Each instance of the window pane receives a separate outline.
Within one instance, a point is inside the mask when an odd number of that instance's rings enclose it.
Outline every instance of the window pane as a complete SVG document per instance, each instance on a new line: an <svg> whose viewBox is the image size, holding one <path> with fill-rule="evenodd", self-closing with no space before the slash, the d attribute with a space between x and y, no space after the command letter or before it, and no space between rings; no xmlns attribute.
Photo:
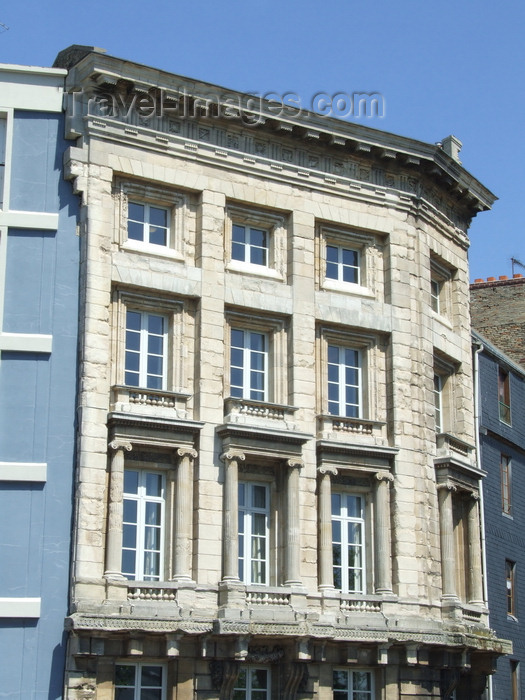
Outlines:
<svg viewBox="0 0 525 700"><path fill-rule="evenodd" d="M144 224L130 221L128 223L128 239L143 241L144 239Z"/></svg>
<svg viewBox="0 0 525 700"><path fill-rule="evenodd" d="M234 243L232 245L232 259L235 260L244 261L245 248L244 244Z"/></svg>
<svg viewBox="0 0 525 700"><path fill-rule="evenodd" d="M128 310L126 316L126 328L130 330L140 331L141 325L141 314L137 312L131 311Z"/></svg>
<svg viewBox="0 0 525 700"><path fill-rule="evenodd" d="M234 224L232 230L232 240L235 242L244 244L245 240L245 227Z"/></svg>
<svg viewBox="0 0 525 700"><path fill-rule="evenodd" d="M136 552L133 550L123 549L122 554L122 573L129 578L134 578L136 570Z"/></svg>
<svg viewBox="0 0 525 700"><path fill-rule="evenodd" d="M146 524L151 525L155 525L160 524L161 512L161 503L146 502L145 520Z"/></svg>
<svg viewBox="0 0 525 700"><path fill-rule="evenodd" d="M125 470L124 475L124 489L125 493L134 494L138 493L138 486L139 472L130 470Z"/></svg>
<svg viewBox="0 0 525 700"><path fill-rule="evenodd" d="M262 247L266 247L267 243L266 242L266 231L260 229L252 228L250 230L250 242L252 246Z"/></svg>
<svg viewBox="0 0 525 700"><path fill-rule="evenodd" d="M147 371L149 375L155 375L158 377L162 377L163 362L163 358L155 355L149 355L147 363Z"/></svg>
<svg viewBox="0 0 525 700"><path fill-rule="evenodd" d="M266 507L266 493L267 491L265 486L259 485L253 485L252 489L253 507L265 509Z"/></svg>
<svg viewBox="0 0 525 700"><path fill-rule="evenodd" d="M161 497L162 495L163 478L161 474L157 474L149 472L146 472L145 477L146 494L149 496Z"/></svg>
<svg viewBox="0 0 525 700"><path fill-rule="evenodd" d="M160 555L155 552L145 552L144 557L144 580L154 580L158 579L159 575L159 569Z"/></svg>
<svg viewBox="0 0 525 700"><path fill-rule="evenodd" d="M362 528L360 523L348 522L348 539L349 543L358 544L362 544Z"/></svg>
<svg viewBox="0 0 525 700"><path fill-rule="evenodd" d="M333 263L337 263L338 261L338 247L334 246L327 245L326 250L326 257L327 261Z"/></svg>
<svg viewBox="0 0 525 700"><path fill-rule="evenodd" d="M167 246L167 230L160 228L150 228L149 238L149 242L154 245Z"/></svg>
<svg viewBox="0 0 525 700"><path fill-rule="evenodd" d="M345 501L346 501L347 515L350 517L354 517L358 518L362 517L362 501L361 497L353 495L347 495Z"/></svg>
<svg viewBox="0 0 525 700"><path fill-rule="evenodd" d="M123 546L126 548L136 548L136 525L126 524L123 527Z"/></svg>
<svg viewBox="0 0 525 700"><path fill-rule="evenodd" d="M150 209L150 224L156 227L160 227L167 228L167 210L151 206Z"/></svg>
<svg viewBox="0 0 525 700"><path fill-rule="evenodd" d="M132 202L128 202L128 218L137 221L145 221L145 205Z"/></svg>
<svg viewBox="0 0 525 700"><path fill-rule="evenodd" d="M164 331L164 318L160 316L149 314L147 318L148 318L148 332L154 334L162 335Z"/></svg>
<svg viewBox="0 0 525 700"><path fill-rule="evenodd" d="M238 501L240 506L244 506L245 504L245 484L239 483L238 488Z"/></svg>
<svg viewBox="0 0 525 700"><path fill-rule="evenodd" d="M160 527L155 527L149 526L145 528L144 546L146 550L160 551L160 540L161 532Z"/></svg>
<svg viewBox="0 0 525 700"><path fill-rule="evenodd" d="M162 689L142 689L141 691L140 700L162 700Z"/></svg>
<svg viewBox="0 0 525 700"><path fill-rule="evenodd" d="M336 346L328 346L328 362L331 363L339 364L339 348Z"/></svg>
<svg viewBox="0 0 525 700"><path fill-rule="evenodd" d="M346 249L342 249L342 261L344 265L352 266L357 268L358 262L358 252L354 250Z"/></svg>
<svg viewBox="0 0 525 700"><path fill-rule="evenodd" d="M350 267L343 267L343 281L351 283L358 283L358 270L354 268Z"/></svg>
<svg viewBox="0 0 525 700"><path fill-rule="evenodd" d="M123 505L124 511L123 518L124 522L131 523L137 523L137 502L133 500L125 499Z"/></svg>
<svg viewBox="0 0 525 700"><path fill-rule="evenodd" d="M344 690L348 688L347 675L347 671L341 671L335 670L333 673L333 690Z"/></svg>
<svg viewBox="0 0 525 700"><path fill-rule="evenodd" d="M340 515L341 511L341 495L336 493L334 493L331 498L332 504L332 514L335 515Z"/></svg>
<svg viewBox="0 0 525 700"><path fill-rule="evenodd" d="M162 675L163 669L161 666L149 665L148 666L144 665L142 668L142 680L141 685L144 686L159 688L162 686Z"/></svg>
<svg viewBox="0 0 525 700"><path fill-rule="evenodd" d="M244 348L244 331L236 329L231 329L231 347Z"/></svg>
<svg viewBox="0 0 525 700"><path fill-rule="evenodd" d="M135 692L134 688L115 688L115 700L135 700Z"/></svg>
<svg viewBox="0 0 525 700"><path fill-rule="evenodd" d="M243 349L234 347L232 347L231 354L231 364L236 367L242 367L244 363L244 354Z"/></svg>
<svg viewBox="0 0 525 700"><path fill-rule="evenodd" d="M371 691L371 673L364 671L354 671L352 675L353 675L353 686L354 690L362 690Z"/></svg>
<svg viewBox="0 0 525 700"><path fill-rule="evenodd" d="M253 535L260 535L264 536L266 533L266 514L262 513L253 513L252 520L252 529Z"/></svg>
<svg viewBox="0 0 525 700"><path fill-rule="evenodd" d="M148 337L148 353L152 354L161 355L163 354L164 336L153 335L149 334Z"/></svg>
<svg viewBox="0 0 525 700"><path fill-rule="evenodd" d="M345 364L348 366L359 367L359 355L358 351L353 349L345 348Z"/></svg>
<svg viewBox="0 0 525 700"><path fill-rule="evenodd" d="M133 686L135 683L135 673L136 667L133 665L126 665L120 664L115 666L115 685L124 685Z"/></svg>
<svg viewBox="0 0 525 700"><path fill-rule="evenodd" d="M133 373L138 373L140 365L140 357L139 353L128 351L127 350L125 360L125 371Z"/></svg>
<svg viewBox="0 0 525 700"><path fill-rule="evenodd" d="M335 519L332 523L332 538L334 542L341 542L341 521Z"/></svg>

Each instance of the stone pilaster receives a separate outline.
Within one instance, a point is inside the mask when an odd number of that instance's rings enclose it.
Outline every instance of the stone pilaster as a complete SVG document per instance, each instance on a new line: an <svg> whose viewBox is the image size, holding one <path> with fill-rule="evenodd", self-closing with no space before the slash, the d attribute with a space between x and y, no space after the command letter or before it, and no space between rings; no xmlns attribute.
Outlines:
<svg viewBox="0 0 525 700"><path fill-rule="evenodd" d="M300 500L299 485L300 469L304 466L302 460L290 459L286 462L288 468L286 482L286 500L287 510L286 512L287 524L285 556L285 585L291 586L296 585L301 585L300 568Z"/></svg>
<svg viewBox="0 0 525 700"><path fill-rule="evenodd" d="M373 527L375 542L375 553L376 557L375 568L375 587L376 593L392 593L391 557L391 546L390 529L391 525L390 512L390 484L394 479L393 475L386 471L376 473L375 510L375 520Z"/></svg>
<svg viewBox="0 0 525 700"><path fill-rule="evenodd" d="M221 459L225 464L223 519L223 581L239 582L238 569L238 463L245 460L245 454L238 450L231 450L221 455Z"/></svg>
<svg viewBox="0 0 525 700"><path fill-rule="evenodd" d="M483 596L482 579L481 543L480 528L479 498L478 494L473 494L468 503L468 561L469 565L468 569L469 577L469 603L480 605L484 604Z"/></svg>
<svg viewBox="0 0 525 700"><path fill-rule="evenodd" d="M319 590L334 590L333 575L333 552L332 545L331 506L331 477L337 475L337 469L334 467L323 466L317 470L320 475L319 486L319 578Z"/></svg>
<svg viewBox="0 0 525 700"><path fill-rule="evenodd" d="M132 451L132 444L128 441L115 439L108 446L112 450L110 466L110 472L106 550L106 568L104 576L108 579L123 579L121 570L123 520L124 461L124 451Z"/></svg>
<svg viewBox="0 0 525 700"><path fill-rule="evenodd" d="M442 590L442 599L449 602L454 602L458 601L455 582L455 569L456 563L453 524L452 493L456 491L456 487L449 482L438 485L439 513L441 550Z"/></svg>
<svg viewBox="0 0 525 700"><path fill-rule="evenodd" d="M197 451L191 448L182 447L176 451L178 462L176 474L176 484L174 504L175 518L175 531L173 535L173 579L178 581L191 580L192 533L193 497L193 461L197 456Z"/></svg>

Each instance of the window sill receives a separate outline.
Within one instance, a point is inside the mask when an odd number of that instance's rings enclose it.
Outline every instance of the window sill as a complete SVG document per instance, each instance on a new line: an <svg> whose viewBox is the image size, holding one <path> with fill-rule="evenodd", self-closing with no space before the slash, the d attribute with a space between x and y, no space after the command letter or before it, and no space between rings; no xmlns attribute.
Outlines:
<svg viewBox="0 0 525 700"><path fill-rule="evenodd" d="M121 248L123 251L156 256L158 257L167 258L181 262L184 262L184 256L174 249L167 246L163 246L132 241L128 239L122 244Z"/></svg>
<svg viewBox="0 0 525 700"><path fill-rule="evenodd" d="M274 269L266 266L253 264L235 260L230 260L226 266L226 270L230 272L246 274L263 277L284 283L284 276Z"/></svg>
<svg viewBox="0 0 525 700"><path fill-rule="evenodd" d="M371 298L375 297L374 293L366 287L355 283L345 282L325 278L320 288L324 291L336 292Z"/></svg>

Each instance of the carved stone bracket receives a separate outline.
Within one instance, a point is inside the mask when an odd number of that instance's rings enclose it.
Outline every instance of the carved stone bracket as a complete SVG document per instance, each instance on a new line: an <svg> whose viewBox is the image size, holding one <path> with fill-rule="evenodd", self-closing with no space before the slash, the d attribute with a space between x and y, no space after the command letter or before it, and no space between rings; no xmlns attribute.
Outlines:
<svg viewBox="0 0 525 700"><path fill-rule="evenodd" d="M437 491L446 490L453 492L455 492L458 490L457 486L450 481L445 482L437 484Z"/></svg>
<svg viewBox="0 0 525 700"><path fill-rule="evenodd" d="M393 474L387 471L377 471L375 475L376 480L381 481L387 481L391 483L395 481Z"/></svg>

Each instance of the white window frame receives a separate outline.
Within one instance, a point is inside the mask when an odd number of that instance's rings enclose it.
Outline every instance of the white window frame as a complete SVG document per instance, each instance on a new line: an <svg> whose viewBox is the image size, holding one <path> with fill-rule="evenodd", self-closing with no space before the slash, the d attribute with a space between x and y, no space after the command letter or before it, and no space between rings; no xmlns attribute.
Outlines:
<svg viewBox="0 0 525 700"><path fill-rule="evenodd" d="M242 666L233 688L232 696L240 700L271 700L271 671L268 667L248 665L250 666ZM264 699L262 693L264 689L253 688L253 677L257 671L264 671L266 674L266 691ZM242 699L240 694L243 693Z"/></svg>
<svg viewBox="0 0 525 700"><path fill-rule="evenodd" d="M431 296L431 307L434 312L440 314L440 298L442 282L433 276L431 276L430 290Z"/></svg>
<svg viewBox="0 0 525 700"><path fill-rule="evenodd" d="M333 668L333 675L332 687L333 695L333 700L355 700L358 696L360 700L373 700L375 696L375 689L374 674L371 670L358 668L353 669L345 668ZM354 675L359 673L367 673L370 679L370 691L365 691L353 688L354 684ZM334 688L335 673L346 675L346 688L338 689Z"/></svg>
<svg viewBox="0 0 525 700"><path fill-rule="evenodd" d="M323 290L350 293L373 298L378 291L378 278L381 274L379 257L372 254L377 252L375 236L353 230L338 228L325 224L319 224L316 248L319 288ZM328 247L333 247L339 250L339 261L343 250L354 251L358 256L358 266L354 268L357 273L357 282L343 281L342 261L338 266L338 274L337 278L328 277L327 272Z"/></svg>
<svg viewBox="0 0 525 700"><path fill-rule="evenodd" d="M116 207L117 216L116 227L118 234L117 242L124 250L135 251L157 256L173 258L180 261L184 261L184 233L188 220L188 196L179 192L175 192L158 186L153 183L144 183L127 180L119 180L115 184L114 191L120 205ZM129 202L165 210L168 216L168 225L166 245L149 243L149 233L146 240L140 241L128 237Z"/></svg>
<svg viewBox="0 0 525 700"><path fill-rule="evenodd" d="M435 414L435 430L437 434L443 433L443 395L444 379L442 374L434 373L433 379L434 385L433 390Z"/></svg>
<svg viewBox="0 0 525 700"><path fill-rule="evenodd" d="M170 211L167 207L161 206L138 200L133 199L128 199L128 215L127 219L128 229L128 234L127 238L134 243L155 246L161 248L165 248L169 247L170 241ZM164 211L166 218L166 225L160 227L164 232L166 242L161 244L155 243L150 240L154 226L151 222L152 210ZM130 205L140 206L144 207L144 221L140 221L131 218L130 209ZM142 225L142 238L138 239L132 238L129 234L129 227L130 223L136 223Z"/></svg>
<svg viewBox="0 0 525 700"><path fill-rule="evenodd" d="M159 581L164 579L164 561L166 502L167 498L166 485L166 476L162 472L131 467L125 469L125 472L134 472L138 474L138 490L136 494L124 491L123 496L123 543L122 547L123 559L125 551L135 551L135 572L125 572L122 564L123 575L130 580L145 581ZM147 527L153 526L146 522L147 504L160 504L160 515L158 524L154 528L160 530L159 543L159 549L146 548ZM144 574L144 567L145 557L147 552L158 553L159 561L158 574ZM161 496L148 495L146 491L146 482L148 474L161 478ZM136 534L135 547L125 546L125 531L127 525L131 527L136 526ZM126 501L136 503L137 514L136 521L126 521Z"/></svg>
<svg viewBox="0 0 525 700"><path fill-rule="evenodd" d="M167 387L168 341L169 320L166 315L129 307L126 312L124 360L124 385L147 389L165 391ZM135 370L127 369L128 356L139 355L138 384L128 384L126 376L128 372L136 374ZM148 371L148 360L150 356L162 358L162 371L160 375ZM163 330L162 334L149 333L148 322L151 317L162 318ZM162 338L162 353L149 353L149 336ZM139 314L141 323L139 331L128 328L129 313ZM139 350L128 347L128 333L138 334L139 339ZM149 386L149 377L161 377L160 386Z"/></svg>
<svg viewBox="0 0 525 700"><path fill-rule="evenodd" d="M269 261L270 247L269 245L270 233L269 229L232 222L232 251L231 256L233 261L244 263L251 265L258 265L262 267L269 267ZM244 241L240 241L236 240L236 229L242 229L244 232ZM257 245L256 238L257 234L262 234L263 240L262 245ZM258 257L261 253L265 262L254 262L254 258ZM236 257L234 254L237 250L242 251L242 257Z"/></svg>
<svg viewBox="0 0 525 700"><path fill-rule="evenodd" d="M142 690L154 688L161 691L160 700L166 700L167 696L167 673L166 665L162 663L144 662L118 661L115 665L115 673L114 694L115 700L118 700L119 696L118 690L134 690L134 695L133 700L141 700ZM160 668L162 673L161 686L148 686L142 684L142 669L146 667L151 667ZM133 685L123 684L117 685L116 679L117 673L117 668L125 666L135 668L135 677Z"/></svg>
<svg viewBox="0 0 525 700"><path fill-rule="evenodd" d="M287 235L284 216L272 212L260 211L235 205L228 205L225 226L225 251L226 267L228 271L262 276L284 282L286 278L286 249ZM266 264L251 263L251 254L252 246L250 241L252 228L266 232ZM233 248L234 226L243 227L248 234L248 240L244 245L244 259L233 259Z"/></svg>
<svg viewBox="0 0 525 700"><path fill-rule="evenodd" d="M231 327L230 330L230 393L232 397L237 398L266 402L268 401L268 374L269 352L269 337L267 333L261 333L260 331ZM232 384L232 373L234 369L242 371L242 386ZM251 345L255 335L262 339L264 349L261 351L251 348ZM244 346L233 346L233 333L243 333ZM255 383L252 387L253 372L257 376L262 374L263 380L262 385L262 389L257 389ZM234 365L234 351L242 351L242 365ZM261 370L256 368L252 368L253 361L261 357L263 366ZM252 396L253 393L262 394L262 396ZM241 390L239 397L239 387Z"/></svg>
<svg viewBox="0 0 525 700"><path fill-rule="evenodd" d="M326 242L325 275L327 280L333 280L345 284L355 284L361 287L361 251L354 247L339 245L328 242ZM344 262L344 255L347 252L357 255L357 264L355 265ZM355 280L344 280L346 268L353 271L355 276ZM329 261L329 249L336 250L337 261ZM334 265L336 274L331 276L329 273L329 265Z"/></svg>
<svg viewBox="0 0 525 700"><path fill-rule="evenodd" d="M451 296L452 292L451 287L451 282L455 272L442 262L436 258L436 254L432 253L430 259L430 284L429 288L430 296L430 306L433 312L439 316L446 317L451 315L452 301Z"/></svg>
<svg viewBox="0 0 525 700"><path fill-rule="evenodd" d="M231 380L232 358L231 345L232 329L258 333L265 336L267 340L264 393L263 403L274 403L286 406L288 395L288 384L287 333L285 320L260 316L248 315L231 310L227 315L224 340L226 350L225 365L225 397L233 397L231 391ZM249 392L243 390L244 397L236 397L241 401L260 400L249 398ZM245 369L249 366L245 364Z"/></svg>
<svg viewBox="0 0 525 700"><path fill-rule="evenodd" d="M331 415L358 419L363 417L363 384L362 361L362 353L360 349L351 346L341 345L329 342L327 349L327 383L328 413ZM347 402L346 398L347 394L347 389L357 389L357 404ZM357 365L346 364L345 355L347 351L357 354ZM354 370L357 374L357 384L351 384L346 381L347 370ZM338 376L337 381L330 379L330 367L336 367ZM333 362L329 361L332 350L337 350L338 354L338 362ZM337 399L330 399L330 387L337 387ZM338 412L334 413L331 409L331 404L337 404ZM350 407L355 407L354 412Z"/></svg>
<svg viewBox="0 0 525 700"><path fill-rule="evenodd" d="M334 490L332 494L332 513L331 517L332 527L332 549L339 545L341 550L340 565L335 564L336 559L333 554L334 585L336 581L336 568L341 570L341 586L335 586L339 590L344 594L365 594L367 590L367 520L366 513L367 507L365 494L361 492ZM360 567L350 567L349 560L349 547L355 547L360 550L361 562ZM348 498L355 498L360 500L360 516L355 516L348 515ZM361 587L350 588L349 579L349 572L351 568L360 572ZM359 526L361 543L350 541L348 530L351 525ZM340 542L335 542L334 529L334 522L340 522ZM341 506L339 515L334 515L334 501L339 497Z"/></svg>
<svg viewBox="0 0 525 700"><path fill-rule="evenodd" d="M268 483L247 481L241 480L239 484L239 514L238 518L239 526L239 579L247 585L269 585L270 579L270 520L271 516L270 505L270 488ZM253 496L255 488L263 489L265 494L265 508L255 506ZM264 557L252 557L254 551L253 547L254 539L261 540L264 545ZM254 516L264 516L264 534L254 532ZM254 566L259 561L262 565L262 575L254 575Z"/></svg>

